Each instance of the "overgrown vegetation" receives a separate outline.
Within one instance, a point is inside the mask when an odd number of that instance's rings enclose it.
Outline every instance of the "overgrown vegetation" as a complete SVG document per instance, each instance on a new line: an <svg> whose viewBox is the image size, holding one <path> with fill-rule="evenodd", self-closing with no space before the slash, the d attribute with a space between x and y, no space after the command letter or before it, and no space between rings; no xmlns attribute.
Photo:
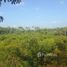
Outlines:
<svg viewBox="0 0 67 67"><path fill-rule="evenodd" d="M41 29L37 27L34 29L27 28L25 29L21 27L17 28L13 28L7 27L8 28L0 27L0 67L41 67L39 66L48 67L67 67L67 27L63 28L49 29ZM39 57L38 52L39 54L39 52L44 54L44 55Z"/></svg>

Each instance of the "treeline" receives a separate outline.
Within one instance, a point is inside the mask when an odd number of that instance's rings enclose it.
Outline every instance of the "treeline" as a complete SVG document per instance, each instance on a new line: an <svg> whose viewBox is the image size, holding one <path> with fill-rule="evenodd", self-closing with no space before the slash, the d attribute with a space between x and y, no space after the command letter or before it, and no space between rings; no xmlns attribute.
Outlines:
<svg viewBox="0 0 67 67"><path fill-rule="evenodd" d="M0 67L67 67L67 27L63 28L49 29L42 29L38 27L37 27L33 29L27 28L29 27L25 28L21 27L17 28L13 28L7 27L8 28L2 27L0 27Z"/></svg>
<svg viewBox="0 0 67 67"><path fill-rule="evenodd" d="M16 28L12 27L0 27L0 34L6 34L13 33L17 33L30 32L37 32L46 34L50 34L54 35L52 34L57 35L67 35L67 27L61 28L55 28L53 29L45 28L33 27L34 28L24 27L26 28L20 27Z"/></svg>

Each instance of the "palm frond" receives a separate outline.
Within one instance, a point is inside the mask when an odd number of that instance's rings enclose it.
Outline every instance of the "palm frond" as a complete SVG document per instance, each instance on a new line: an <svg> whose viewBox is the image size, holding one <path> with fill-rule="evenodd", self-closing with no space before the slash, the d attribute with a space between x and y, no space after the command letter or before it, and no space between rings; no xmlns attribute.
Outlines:
<svg viewBox="0 0 67 67"><path fill-rule="evenodd" d="M0 22L3 22L4 19L1 15L0 18Z"/></svg>
<svg viewBox="0 0 67 67"><path fill-rule="evenodd" d="M12 4L18 4L23 0L0 0L0 4L1 6L2 2L7 3L5 2L10 2Z"/></svg>

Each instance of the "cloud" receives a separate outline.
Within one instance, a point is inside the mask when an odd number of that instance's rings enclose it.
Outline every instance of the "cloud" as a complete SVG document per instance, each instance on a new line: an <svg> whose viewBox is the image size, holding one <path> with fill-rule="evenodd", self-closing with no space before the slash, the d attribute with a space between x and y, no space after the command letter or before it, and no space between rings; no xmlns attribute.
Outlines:
<svg viewBox="0 0 67 67"><path fill-rule="evenodd" d="M54 22L54 24L58 22L59 21L52 21L53 24Z"/></svg>
<svg viewBox="0 0 67 67"><path fill-rule="evenodd" d="M40 18L40 16L38 15L34 16L37 18Z"/></svg>
<svg viewBox="0 0 67 67"><path fill-rule="evenodd" d="M41 9L38 7L36 7L35 10L38 11Z"/></svg>
<svg viewBox="0 0 67 67"><path fill-rule="evenodd" d="M16 4L16 6L24 6L24 1L19 4Z"/></svg>
<svg viewBox="0 0 67 67"><path fill-rule="evenodd" d="M31 9L35 12L37 12L41 9L38 7L34 7Z"/></svg>
<svg viewBox="0 0 67 67"><path fill-rule="evenodd" d="M0 11L0 15L3 15L3 12Z"/></svg>
<svg viewBox="0 0 67 67"><path fill-rule="evenodd" d="M64 5L64 0L61 0L60 3L62 5Z"/></svg>
<svg viewBox="0 0 67 67"><path fill-rule="evenodd" d="M61 19L63 20L58 20L48 21L54 24L62 24L67 22L67 20L65 19Z"/></svg>

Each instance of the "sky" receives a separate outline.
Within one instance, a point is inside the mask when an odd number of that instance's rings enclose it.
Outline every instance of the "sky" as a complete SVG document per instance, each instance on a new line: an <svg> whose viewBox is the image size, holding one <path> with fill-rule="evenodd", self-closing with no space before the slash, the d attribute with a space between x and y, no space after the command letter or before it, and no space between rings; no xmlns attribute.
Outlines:
<svg viewBox="0 0 67 67"><path fill-rule="evenodd" d="M2 3L2 4L0 8L0 15L4 17L4 22L2 23L0 23L0 26L7 27L7 26L14 27L20 27L18 26L23 27L33 27L31 26L35 27L39 27L50 28L60 27L64 27L67 26L67 0L25 0L19 4L13 5L12 5L9 3Z"/></svg>

